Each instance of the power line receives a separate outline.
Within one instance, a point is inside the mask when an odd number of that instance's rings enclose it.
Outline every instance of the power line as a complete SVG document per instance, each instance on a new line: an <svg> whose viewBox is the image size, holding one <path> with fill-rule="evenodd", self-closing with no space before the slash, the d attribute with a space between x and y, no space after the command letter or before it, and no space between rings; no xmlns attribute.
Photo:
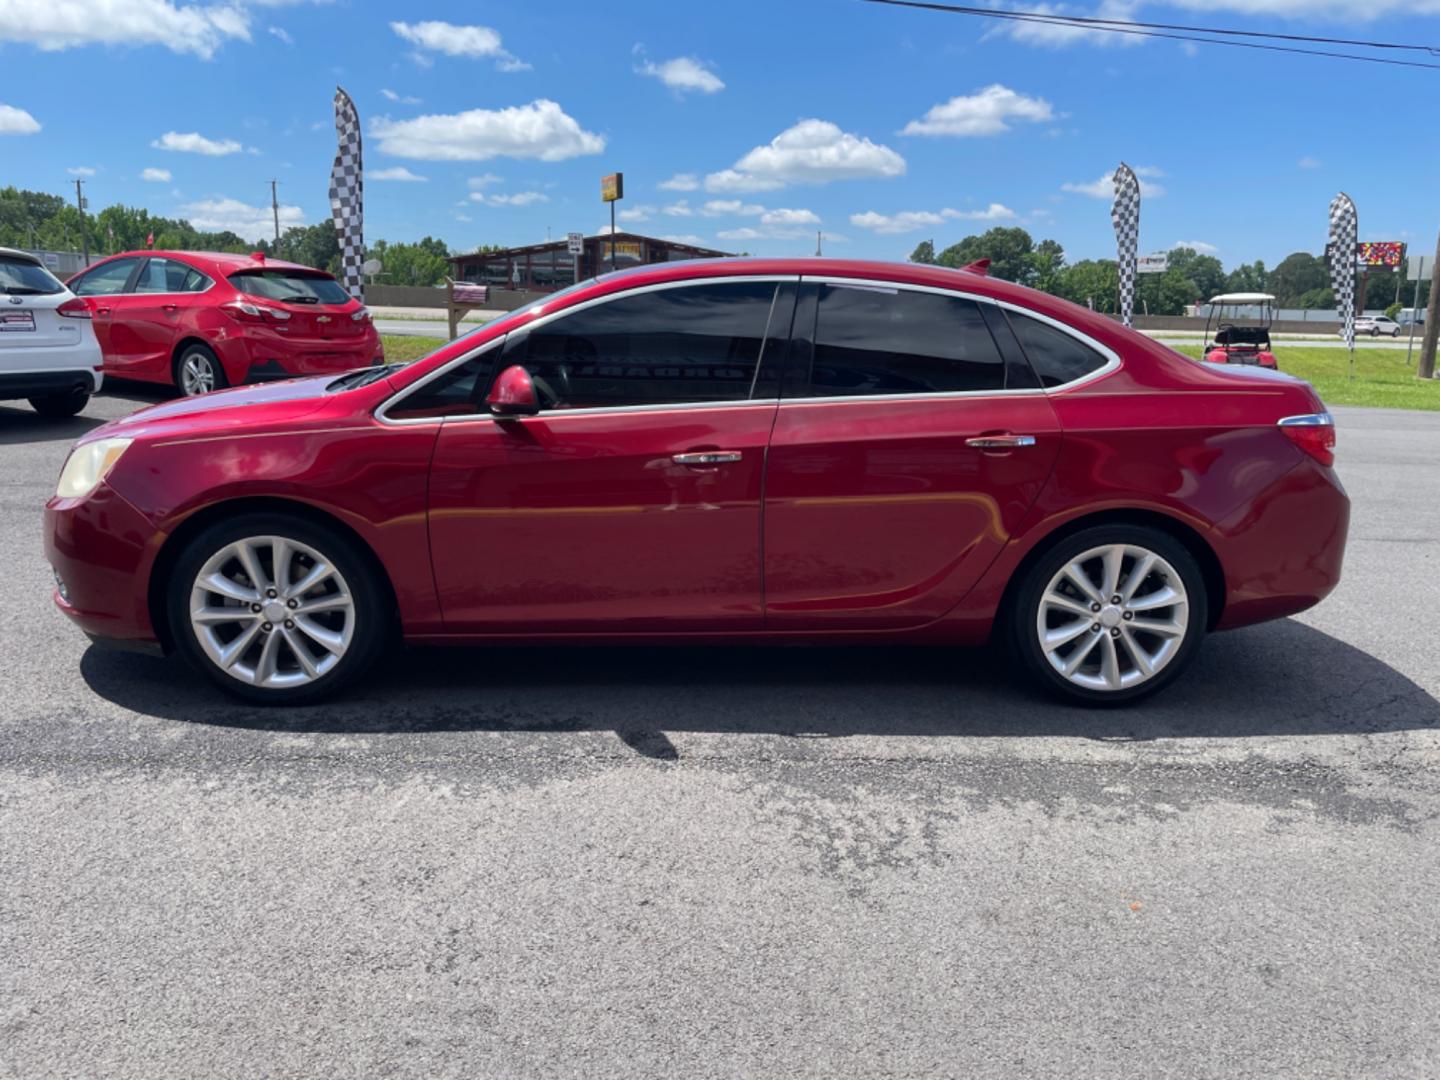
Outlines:
<svg viewBox="0 0 1440 1080"><path fill-rule="evenodd" d="M1342 44L1356 47L1416 51L1440 56L1440 48L1397 43L1270 33L1265 32L1104 19L1023 11L1006 11L916 0L865 0L865 2L1001 20L1054 26L1097 33L1113 33L1267 51L1341 59L1395 66L1440 70L1440 65L1393 58L1227 39L1240 36L1328 44ZM1196 36L1201 34L1225 35L1221 38Z"/></svg>

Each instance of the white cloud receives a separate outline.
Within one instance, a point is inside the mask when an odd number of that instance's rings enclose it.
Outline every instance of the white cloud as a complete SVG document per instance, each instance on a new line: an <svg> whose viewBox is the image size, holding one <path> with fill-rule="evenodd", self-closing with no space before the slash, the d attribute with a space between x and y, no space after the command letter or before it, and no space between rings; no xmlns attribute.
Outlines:
<svg viewBox="0 0 1440 1080"><path fill-rule="evenodd" d="M780 180L760 178L731 169L726 169L708 174L704 180L704 189L711 193L728 193L745 194L778 189L784 186L784 182Z"/></svg>
<svg viewBox="0 0 1440 1080"><path fill-rule="evenodd" d="M738 229L724 230L717 233L717 237L724 240L751 240L768 238L767 233L752 227L743 227Z"/></svg>
<svg viewBox="0 0 1440 1080"><path fill-rule="evenodd" d="M852 214L849 219L852 225L883 235L893 235L912 232L922 228L939 226L951 220L992 221L1013 220L1017 216L1015 212L1002 204L991 203L985 209L963 211L947 208L937 212L927 211L903 211L888 216L874 211Z"/></svg>
<svg viewBox="0 0 1440 1080"><path fill-rule="evenodd" d="M668 234L660 238L674 243L685 244L693 246L704 246L704 241L702 237L694 234Z"/></svg>
<svg viewBox="0 0 1440 1080"><path fill-rule="evenodd" d="M471 189L479 189L491 186L502 181L501 177L492 173L485 173L485 174L468 178L467 183Z"/></svg>
<svg viewBox="0 0 1440 1080"><path fill-rule="evenodd" d="M983 136L997 134L1010 130L1010 121L1049 122L1054 118L1053 108L1047 100L1021 94L997 82L968 96L957 96L944 103L935 105L920 119L910 121L902 131L902 135L947 136Z"/></svg>
<svg viewBox="0 0 1440 1080"><path fill-rule="evenodd" d="M635 69L636 73L657 78L680 95L689 90L712 95L725 88L725 83L698 59L693 57L678 57L658 63L647 61Z"/></svg>
<svg viewBox="0 0 1440 1080"><path fill-rule="evenodd" d="M41 126L30 113L23 109L5 104L0 104L0 135L19 135L32 134L41 130Z"/></svg>
<svg viewBox="0 0 1440 1080"><path fill-rule="evenodd" d="M365 174L365 179L379 181L424 182L428 178L415 174L403 165L389 168L369 171Z"/></svg>
<svg viewBox="0 0 1440 1080"><path fill-rule="evenodd" d="M179 133L171 131L166 133L151 143L152 147L169 151L196 153L208 156L223 156L240 152L243 148L241 143L232 139L213 140L195 133Z"/></svg>
<svg viewBox="0 0 1440 1080"><path fill-rule="evenodd" d="M294 46L294 39L284 28L277 26L269 26L266 31L288 46Z"/></svg>
<svg viewBox="0 0 1440 1080"><path fill-rule="evenodd" d="M1093 30L1070 24L1015 20L1003 20L999 26L986 33L982 40L997 36L1007 36L1018 42L1045 48L1057 49L1083 43L1106 47L1122 47L1142 44L1143 38L1132 34ZM1061 3L1030 3L1015 5L1022 10L1038 14L1092 17L1120 22L1131 22L1140 6L1139 0L1104 0L1092 11ZM1205 10L1214 10L1213 4Z"/></svg>
<svg viewBox="0 0 1440 1080"><path fill-rule="evenodd" d="M491 195L476 191L469 194L469 199L474 202L489 206L509 206L520 207L538 203L550 202L549 197L537 191L525 191L512 194L495 193Z"/></svg>
<svg viewBox="0 0 1440 1080"><path fill-rule="evenodd" d="M770 143L755 148L741 158L733 168L708 175L705 184L707 192L748 192L773 189L792 183L825 183L841 179L888 178L903 175L906 168L905 160L893 150L863 137L842 131L835 123L812 118L803 120L775 137Z"/></svg>
<svg viewBox="0 0 1440 1080"><path fill-rule="evenodd" d="M1177 241L1171 245L1170 250L1178 248L1188 248L1194 251L1198 254L1207 255L1212 255L1218 252L1218 247L1210 243L1202 241L1183 241Z"/></svg>
<svg viewBox="0 0 1440 1080"><path fill-rule="evenodd" d="M676 217L692 217L695 211L690 206L688 200L683 199L667 205L662 208L662 213L669 216Z"/></svg>
<svg viewBox="0 0 1440 1080"><path fill-rule="evenodd" d="M648 221L657 212L655 206L644 204L640 204L617 211L617 219L626 222L641 222Z"/></svg>
<svg viewBox="0 0 1440 1080"><path fill-rule="evenodd" d="M387 88L383 88L379 91L387 100L401 104L408 105L417 105L422 103L422 99L414 96L402 95L391 89Z"/></svg>
<svg viewBox="0 0 1440 1080"><path fill-rule="evenodd" d="M743 203L739 200L709 200L701 207L699 212L704 216L710 217L735 215L742 216L759 216L765 212L765 207L758 204Z"/></svg>
<svg viewBox="0 0 1440 1080"><path fill-rule="evenodd" d="M680 173L673 176L669 179L660 183L658 187L663 190L680 191L695 191L701 186L696 174L690 173Z"/></svg>
<svg viewBox="0 0 1440 1080"><path fill-rule="evenodd" d="M1114 192L1113 172L1106 172L1094 181L1082 183L1068 182L1061 185L1061 190L1096 198L1113 198ZM1164 194L1165 188L1160 184L1153 182L1155 178L1163 177L1164 173L1158 168L1151 166L1140 166L1133 169L1139 181L1142 197L1157 197Z"/></svg>
<svg viewBox="0 0 1440 1080"><path fill-rule="evenodd" d="M1301 169L1316 169L1321 167L1321 161L1313 156L1307 155L1300 158L1297 164Z"/></svg>
<svg viewBox="0 0 1440 1080"><path fill-rule="evenodd" d="M150 182L158 182L169 183L172 179L172 173L167 169L148 167L141 172L141 179Z"/></svg>
<svg viewBox="0 0 1440 1080"><path fill-rule="evenodd" d="M494 59L498 70L509 72L529 70L530 65L518 59L504 49L500 33L491 28L475 25L462 26L440 21L426 21L412 24L397 21L390 24L391 29L403 39L416 45L418 49L454 57L477 59Z"/></svg>
<svg viewBox="0 0 1440 1080"><path fill-rule="evenodd" d="M92 0L5 0L0 3L0 42L28 43L44 51L57 51L90 45L161 45L177 53L188 53L208 59L228 40L250 40L249 16L241 6L180 4L167 0L107 0L102 4Z"/></svg>
<svg viewBox="0 0 1440 1080"><path fill-rule="evenodd" d="M379 150L394 156L426 160L486 160L501 156L555 161L602 152L606 143L605 137L586 131L554 101L539 99L529 104L496 110L474 109L452 115L428 115L398 122L382 116L372 124L372 134L379 139Z"/></svg>
<svg viewBox="0 0 1440 1080"><path fill-rule="evenodd" d="M818 225L822 221L813 211L806 209L777 208L765 211L761 216L761 221L763 225L780 226Z"/></svg>
<svg viewBox="0 0 1440 1080"><path fill-rule="evenodd" d="M204 200L185 205L180 208L180 215L198 229L209 231L231 230L249 242L273 235L274 223L270 206L253 206L232 198ZM287 228L305 224L303 212L297 206L281 204L279 208L279 218L282 231Z"/></svg>
<svg viewBox="0 0 1440 1080"><path fill-rule="evenodd" d="M67 172L74 176L86 178L95 176L97 171L95 168L87 166L67 167Z"/></svg>

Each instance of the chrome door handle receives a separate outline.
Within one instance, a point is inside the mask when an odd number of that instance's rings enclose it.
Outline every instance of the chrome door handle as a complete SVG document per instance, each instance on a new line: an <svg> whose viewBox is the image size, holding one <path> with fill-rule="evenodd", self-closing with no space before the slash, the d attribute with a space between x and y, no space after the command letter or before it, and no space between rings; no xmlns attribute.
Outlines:
<svg viewBox="0 0 1440 1080"><path fill-rule="evenodd" d="M990 435L970 438L966 440L966 445L973 448L989 450L1002 449L1011 449L1036 445L1036 437L1032 435Z"/></svg>
<svg viewBox="0 0 1440 1080"><path fill-rule="evenodd" d="M690 466L704 466L741 461L742 455L741 451L701 451L696 452L681 453L673 455L672 460L675 464Z"/></svg>

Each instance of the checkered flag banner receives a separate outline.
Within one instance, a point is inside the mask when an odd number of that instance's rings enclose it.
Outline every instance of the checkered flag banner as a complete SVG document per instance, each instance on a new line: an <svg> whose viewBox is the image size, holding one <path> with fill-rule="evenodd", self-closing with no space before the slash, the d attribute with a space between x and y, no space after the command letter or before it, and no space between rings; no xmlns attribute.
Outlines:
<svg viewBox="0 0 1440 1080"><path fill-rule="evenodd" d="M1358 235L1358 214L1352 199L1342 191L1332 201L1329 207L1329 240L1327 248L1332 286L1342 322L1342 335L1350 349L1354 348L1355 299L1355 254Z"/></svg>
<svg viewBox="0 0 1440 1080"><path fill-rule="evenodd" d="M351 97L338 86L333 100L338 147L332 167L329 195L334 225L337 231L342 263L341 280L348 292L356 299L362 299L364 250L363 229L363 176L361 131L358 114Z"/></svg>
<svg viewBox="0 0 1440 1080"><path fill-rule="evenodd" d="M1115 194L1111 215L1117 239L1117 251L1120 311L1125 327L1131 327L1136 274L1141 193L1138 179L1132 169L1122 161L1113 177Z"/></svg>

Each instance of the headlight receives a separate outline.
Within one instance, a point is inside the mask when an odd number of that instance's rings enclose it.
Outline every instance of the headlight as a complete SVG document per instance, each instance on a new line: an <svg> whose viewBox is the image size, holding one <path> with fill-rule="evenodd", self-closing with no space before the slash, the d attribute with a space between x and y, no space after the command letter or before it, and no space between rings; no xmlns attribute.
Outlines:
<svg viewBox="0 0 1440 1080"><path fill-rule="evenodd" d="M126 438L110 438L97 440L79 447L72 451L61 473L56 494L63 498L78 498L89 494L107 475L133 440Z"/></svg>

